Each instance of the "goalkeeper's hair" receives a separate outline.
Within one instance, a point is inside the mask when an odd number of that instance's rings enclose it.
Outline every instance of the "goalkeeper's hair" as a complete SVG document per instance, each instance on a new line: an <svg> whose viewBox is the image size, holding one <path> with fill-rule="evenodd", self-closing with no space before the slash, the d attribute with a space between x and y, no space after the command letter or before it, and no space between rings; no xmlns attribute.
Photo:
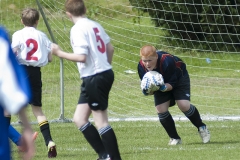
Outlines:
<svg viewBox="0 0 240 160"><path fill-rule="evenodd" d="M157 52L155 51L157 51L155 47L151 45L147 45L143 46L140 50L140 57L144 57L157 56Z"/></svg>

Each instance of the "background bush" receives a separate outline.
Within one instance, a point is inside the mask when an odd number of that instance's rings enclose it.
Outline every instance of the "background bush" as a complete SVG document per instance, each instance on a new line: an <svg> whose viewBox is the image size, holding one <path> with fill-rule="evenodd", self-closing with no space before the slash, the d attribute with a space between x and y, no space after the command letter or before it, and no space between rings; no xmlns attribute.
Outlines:
<svg viewBox="0 0 240 160"><path fill-rule="evenodd" d="M195 0L189 0L186 4L186 0L129 0L130 3L139 10L146 12L151 16L155 26L160 27L167 30L168 34L173 37L175 43L177 41L179 42L173 44L181 45L183 47L190 47L197 48L201 50L220 51L227 51L234 52L239 51L240 34L240 26L239 24L240 20L239 16L240 8L237 4L239 4L240 0L201 0L203 1ZM184 42L182 41L184 38Z"/></svg>

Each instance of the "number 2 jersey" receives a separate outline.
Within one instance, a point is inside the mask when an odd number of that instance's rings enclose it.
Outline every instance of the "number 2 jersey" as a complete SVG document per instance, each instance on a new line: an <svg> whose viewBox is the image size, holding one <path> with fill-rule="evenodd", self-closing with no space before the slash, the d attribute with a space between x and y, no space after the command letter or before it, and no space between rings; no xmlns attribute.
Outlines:
<svg viewBox="0 0 240 160"><path fill-rule="evenodd" d="M45 66L48 62L48 54L51 54L51 45L52 43L44 33L40 31L33 27L26 27L22 29L15 32L12 36L12 43L11 47L12 47L14 51L16 48L17 52L16 54L19 63L22 65L30 66L39 67Z"/></svg>
<svg viewBox="0 0 240 160"><path fill-rule="evenodd" d="M85 63L77 62L77 64L80 75L81 78L91 76L108 70L112 68L112 66L108 63L107 54L107 49L106 45L110 42L110 38L106 33L100 24L87 18L80 18L71 29L70 35L70 39L72 47L74 54L85 54L86 56L86 61Z"/></svg>

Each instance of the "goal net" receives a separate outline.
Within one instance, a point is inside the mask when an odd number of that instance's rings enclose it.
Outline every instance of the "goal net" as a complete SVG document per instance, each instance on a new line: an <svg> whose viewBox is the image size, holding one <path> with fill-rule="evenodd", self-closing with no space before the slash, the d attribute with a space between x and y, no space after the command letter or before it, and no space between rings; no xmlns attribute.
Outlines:
<svg viewBox="0 0 240 160"><path fill-rule="evenodd" d="M181 9L175 10L176 6L192 5L194 7L199 5L206 6L211 4L204 4L205 1L198 1L194 4L182 3L176 4L175 2L167 1L130 0L87 0L85 3L87 7L87 16L101 24L110 36L115 49L113 61L113 68L115 75L115 80L110 94L109 107L109 118L114 121L126 120L149 120L157 118L153 100L153 96L145 96L141 93L140 82L137 72L137 66L139 59L139 50L143 45L150 44L156 46L159 50L163 50L178 56L186 62L191 79L191 101L199 110L203 118L208 119L239 119L240 110L239 106L240 102L240 56L237 50L228 50L229 46L236 47L234 42L230 43L229 38L227 43L223 43L217 39L210 42L204 41L204 45L210 46L207 49L198 44L202 44L196 39L190 40L185 37L179 38L175 38L175 34L184 30L177 28L183 25L191 23L191 20L182 18L185 13L181 13ZM64 60L54 57L54 61L42 68L43 94L43 110L49 120L56 121L67 121L72 118L79 97L81 80L75 63ZM65 16L64 5L65 0L39 0L56 42L60 45L63 50L71 52L69 33L73 23ZM22 9L28 7L39 8L35 0L0 0L0 24L6 27L10 36L16 31L25 27L21 24L20 17ZM152 17L148 14L154 11L160 11L164 16L170 13L173 17L170 23L176 25L175 29L169 28L164 25L156 25L153 20L157 19L162 22L167 20L162 17ZM192 24L196 23L204 28L214 26L221 27L225 23L219 24L213 20L202 22L198 22L193 19ZM38 29L46 33L50 39L52 38L41 15L39 22ZM177 107L173 107L169 109L175 119L184 119L184 116ZM219 5L214 4L219 10L218 14L224 14L222 8L231 10L233 6L239 8L239 4ZM231 40L232 35L239 36L237 33L229 33L225 32L216 32L209 34L212 38L227 35ZM233 23L226 27L240 27L235 23L240 14L234 12L234 15L227 16ZM161 8L155 7L158 5L147 5L143 7L143 3L147 4L151 2L160 3L164 3ZM207 15L196 13L196 10L189 10L189 15L196 14L196 18ZM223 49L215 48L216 44L227 45ZM189 45L179 45L190 41L196 47ZM192 34L198 34L198 32L191 31ZM61 64L64 68L62 73Z"/></svg>

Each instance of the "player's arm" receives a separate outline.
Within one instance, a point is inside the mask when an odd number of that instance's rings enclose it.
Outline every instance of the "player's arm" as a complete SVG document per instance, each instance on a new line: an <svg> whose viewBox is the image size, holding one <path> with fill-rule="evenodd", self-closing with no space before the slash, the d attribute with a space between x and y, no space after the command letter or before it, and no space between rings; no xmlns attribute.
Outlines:
<svg viewBox="0 0 240 160"><path fill-rule="evenodd" d="M48 62L52 62L52 56L51 51L48 55Z"/></svg>
<svg viewBox="0 0 240 160"><path fill-rule="evenodd" d="M111 43L110 42L106 45L107 51L107 59L110 65L112 63L113 53L114 53L114 49Z"/></svg>
<svg viewBox="0 0 240 160"><path fill-rule="evenodd" d="M144 66L139 62L137 69L138 69L138 73L140 80L142 80L144 75L145 75L146 72Z"/></svg>
<svg viewBox="0 0 240 160"><path fill-rule="evenodd" d="M61 58L69 60L75 62L80 62L85 63L86 61L86 56L87 55L83 54L78 53L80 54L74 53L76 54L70 53L68 53L64 51L62 51L58 45L53 43L52 46L52 54L53 54Z"/></svg>
<svg viewBox="0 0 240 160"><path fill-rule="evenodd" d="M170 91L174 88L173 87L177 80L176 71L175 62L172 58L168 58L167 61L166 66L162 66L162 67L164 71L164 83L165 81L164 85L160 86L160 91L164 92L169 91Z"/></svg>

